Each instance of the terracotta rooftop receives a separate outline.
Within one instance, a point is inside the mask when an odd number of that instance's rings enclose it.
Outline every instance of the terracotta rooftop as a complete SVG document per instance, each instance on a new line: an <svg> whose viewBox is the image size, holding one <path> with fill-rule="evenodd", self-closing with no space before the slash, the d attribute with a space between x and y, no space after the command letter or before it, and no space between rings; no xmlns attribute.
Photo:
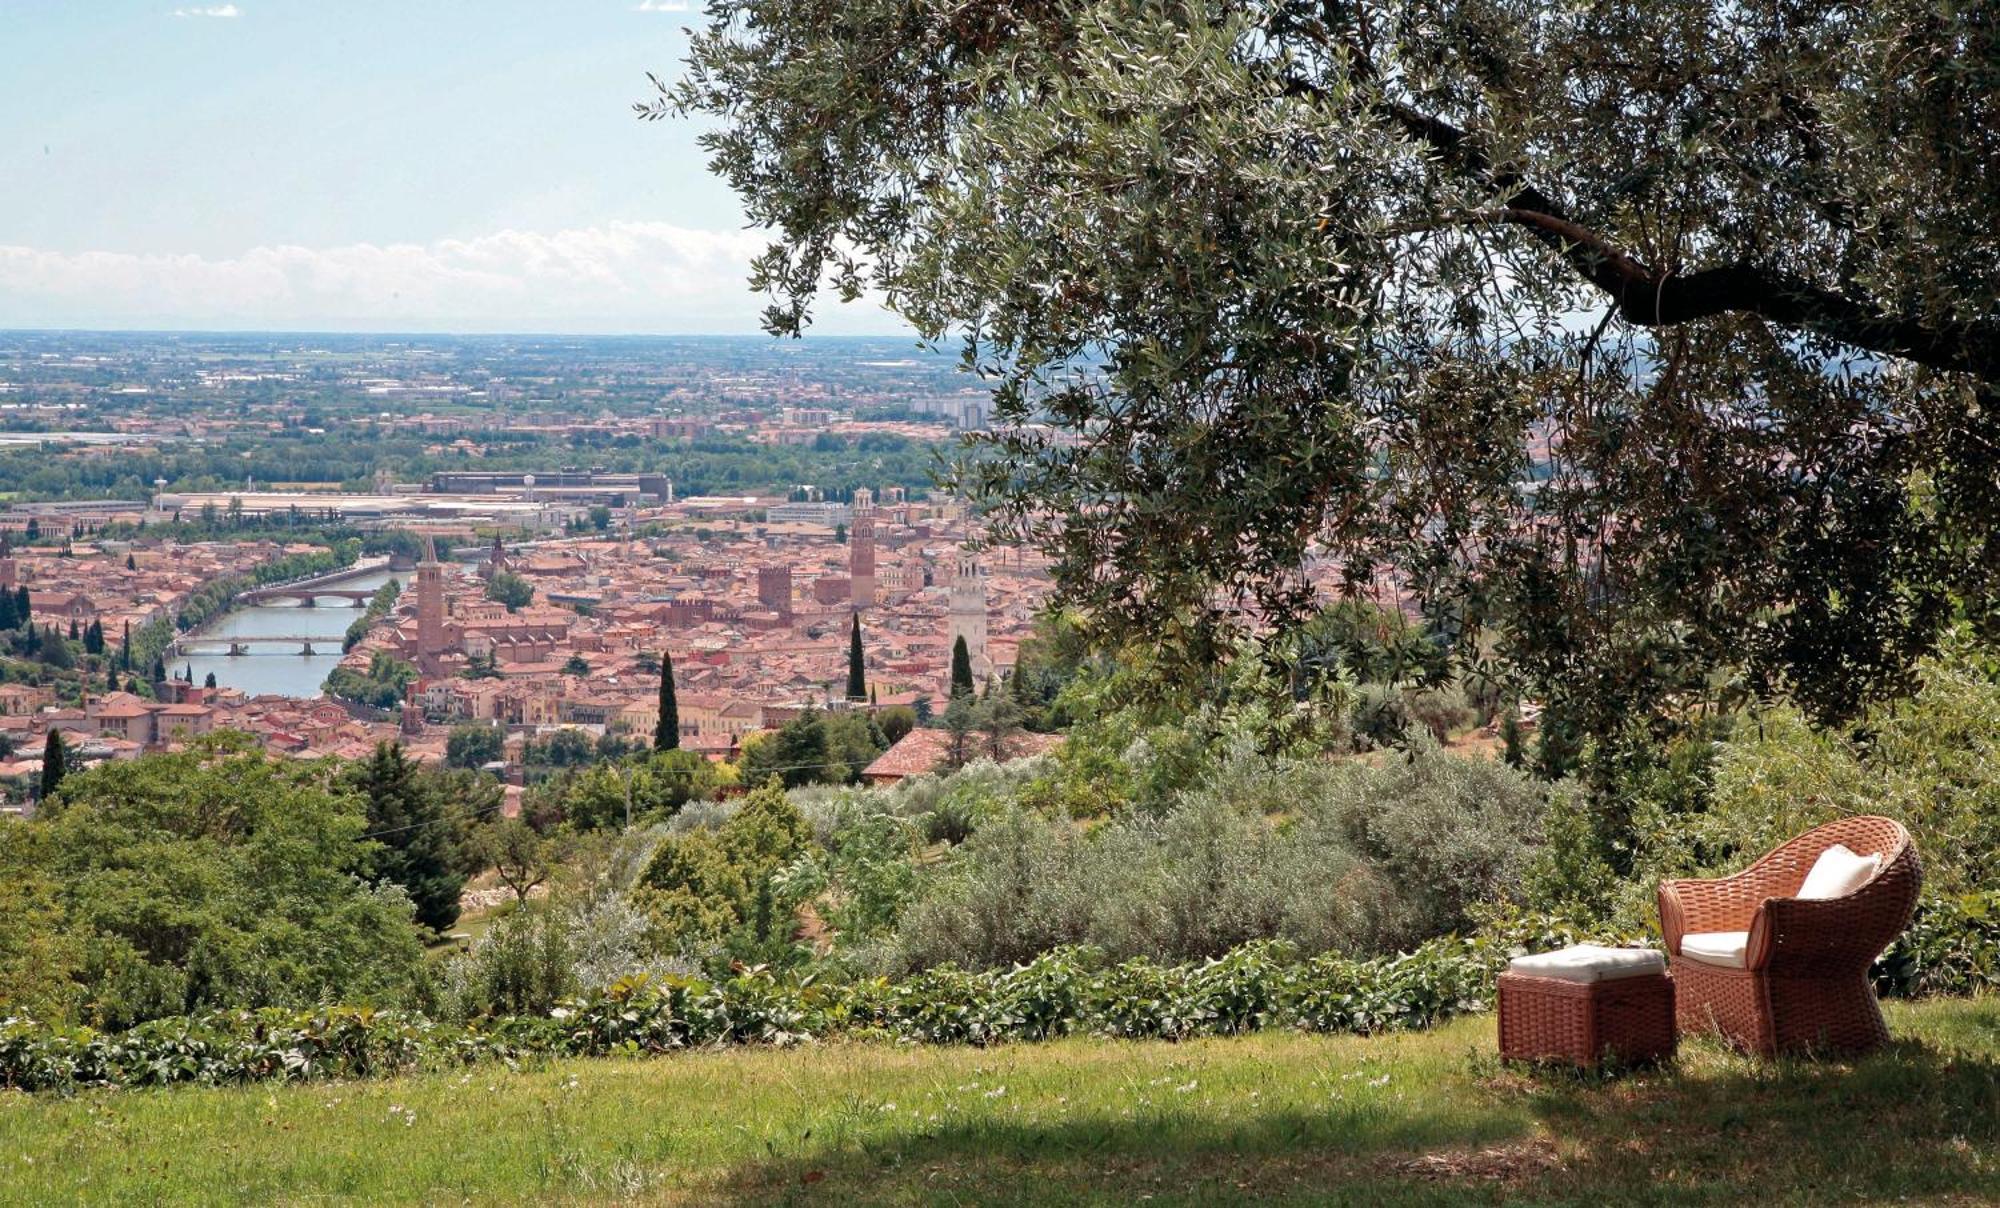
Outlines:
<svg viewBox="0 0 2000 1208"><path fill-rule="evenodd" d="M873 783L888 783L933 772L947 762L951 745L951 733L941 729L919 728L912 730L863 770L864 779ZM1003 744L1004 762L1045 754L1063 741L1061 735L1021 732L1007 737ZM986 736L975 733L967 737L968 756L975 759L988 754Z"/></svg>

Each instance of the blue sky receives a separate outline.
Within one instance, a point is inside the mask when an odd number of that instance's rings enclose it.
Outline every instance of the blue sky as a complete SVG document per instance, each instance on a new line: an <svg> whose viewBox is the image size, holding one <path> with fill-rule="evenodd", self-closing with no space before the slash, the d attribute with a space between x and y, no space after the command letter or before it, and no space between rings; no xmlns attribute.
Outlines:
<svg viewBox="0 0 2000 1208"><path fill-rule="evenodd" d="M647 94L646 70L676 75L698 11L672 9L675 0L156 0L0 0L0 326L379 330L753 332L761 302L743 286L745 261L762 245L727 188L708 174L690 122L638 123L629 105ZM823 304L819 331L894 332L904 329L878 307Z"/></svg>

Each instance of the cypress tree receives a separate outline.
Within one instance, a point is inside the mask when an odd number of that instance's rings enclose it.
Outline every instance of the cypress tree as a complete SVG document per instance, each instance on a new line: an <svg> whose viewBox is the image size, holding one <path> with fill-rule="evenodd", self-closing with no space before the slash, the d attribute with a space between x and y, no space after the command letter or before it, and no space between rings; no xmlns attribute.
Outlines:
<svg viewBox="0 0 2000 1208"><path fill-rule="evenodd" d="M972 697L975 690L967 643L961 634L954 642L951 660L950 683L950 696L953 700Z"/></svg>
<svg viewBox="0 0 2000 1208"><path fill-rule="evenodd" d="M14 595L10 592L0 592L0 629L9 630L18 628L19 618L16 612Z"/></svg>
<svg viewBox="0 0 2000 1208"><path fill-rule="evenodd" d="M103 631L100 620L94 619L84 631L83 639L86 652L92 654L102 654L105 648Z"/></svg>
<svg viewBox="0 0 2000 1208"><path fill-rule="evenodd" d="M679 748L680 742L677 702L673 666L670 652L662 651L657 718L654 745L656 750L673 750Z"/></svg>
<svg viewBox="0 0 2000 1208"><path fill-rule="evenodd" d="M58 731L52 728L48 732L43 755L43 763L39 787L39 796L42 801L48 801L57 790L66 774L66 748Z"/></svg>
<svg viewBox="0 0 2000 1208"><path fill-rule="evenodd" d="M73 642L80 640L82 635L76 619L72 617L69 624L68 635L68 639Z"/></svg>
<svg viewBox="0 0 2000 1208"><path fill-rule="evenodd" d="M167 672L163 656L156 656L152 671L151 682L158 684L165 683L167 679Z"/></svg>
<svg viewBox="0 0 2000 1208"><path fill-rule="evenodd" d="M210 689L215 689L218 685L217 678L213 672L208 672L205 678L204 687Z"/></svg>
<svg viewBox="0 0 2000 1208"><path fill-rule="evenodd" d="M846 690L845 696L851 701L865 700L868 695L865 679L864 654L858 612L852 614Z"/></svg>
<svg viewBox="0 0 2000 1208"><path fill-rule="evenodd" d="M129 672L132 668L130 624L129 620L124 623L119 662L122 670Z"/></svg>
<svg viewBox="0 0 2000 1208"><path fill-rule="evenodd" d="M22 584L17 589L15 596L15 610L19 623L26 624L31 621L32 613L32 603L29 591L26 585Z"/></svg>
<svg viewBox="0 0 2000 1208"><path fill-rule="evenodd" d="M136 563L132 554L128 553L125 563L126 569L131 570L136 570Z"/></svg>

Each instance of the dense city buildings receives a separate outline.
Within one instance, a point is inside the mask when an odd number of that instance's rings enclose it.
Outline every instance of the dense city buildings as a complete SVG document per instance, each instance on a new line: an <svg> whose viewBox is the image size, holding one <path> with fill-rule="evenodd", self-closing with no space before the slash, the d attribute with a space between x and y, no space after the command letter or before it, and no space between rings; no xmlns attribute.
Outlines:
<svg viewBox="0 0 2000 1208"><path fill-rule="evenodd" d="M0 335L0 455L23 483L0 515L0 586L29 589L37 632L102 634L104 651L73 672L28 659L0 681L0 733L13 753L0 769L16 804L29 793L47 732L64 733L79 761L126 758L220 729L243 730L283 756L357 756L393 737L420 759L441 760L454 726L500 727L506 766L531 742L565 728L650 740L658 724L658 667L673 658L682 746L717 759L810 708L943 711L954 641L965 639L981 684L1004 678L1048 593L1043 562L1014 550L971 553L982 534L971 509L930 482L940 449L986 420L985 396L939 358L914 357L893 341L816 341L803 348L760 341L379 341L356 337L154 337L11 333ZM859 617L868 696L847 698L848 642ZM884 769L923 760L915 740Z"/></svg>

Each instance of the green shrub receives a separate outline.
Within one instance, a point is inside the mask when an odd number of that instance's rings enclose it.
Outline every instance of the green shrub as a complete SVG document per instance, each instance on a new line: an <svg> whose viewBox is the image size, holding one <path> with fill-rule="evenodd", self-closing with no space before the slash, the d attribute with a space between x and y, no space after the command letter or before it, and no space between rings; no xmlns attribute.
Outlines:
<svg viewBox="0 0 2000 1208"><path fill-rule="evenodd" d="M1090 949L1059 949L1021 966L981 973L944 966L900 982L869 980L836 986L752 969L711 983L679 976L628 978L538 1012L451 1026L413 1013L339 1007L308 1011L235 1011L157 1021L121 1034L52 1027L21 1019L0 1020L0 1087L32 1091L364 1077L480 1061L668 1051L731 1044L785 1044L848 1033L922 1043L987 1045L1079 1034L1132 1038L1178 1039L1285 1026L1309 1031L1369 1033L1426 1026L1485 1004L1505 953L1490 942L1446 940L1400 956L1358 962L1325 956L1306 960L1282 943L1250 945L1197 965L1158 965L1140 959L1106 966Z"/></svg>
<svg viewBox="0 0 2000 1208"><path fill-rule="evenodd" d="M1879 992L1906 997L1991 993L2000 989L2000 889L1927 900L1921 904L1910 926L1875 965L1874 976Z"/></svg>
<svg viewBox="0 0 2000 1208"><path fill-rule="evenodd" d="M1473 905L1518 900L1539 840L1544 787L1500 763L1457 759L1421 742L1411 753L1382 767L1266 760L1246 752L1221 764L1207 780L1176 796L1161 819L1132 813L1086 830L1065 819L1016 808L982 826L942 868L926 875L897 931L896 959L906 968L947 963L987 968L1025 962L1056 946L1088 944L1116 958L1187 959L1210 957L1255 939L1284 939L1311 951L1380 952L1471 926Z"/></svg>
<svg viewBox="0 0 2000 1208"><path fill-rule="evenodd" d="M779 883L779 873L807 853L812 839L807 821L775 780L751 792L715 829L697 829L661 840L632 890L634 903L651 917L660 945L685 954L722 946L727 955L752 961L788 957L800 899L787 891L799 888Z"/></svg>
<svg viewBox="0 0 2000 1208"><path fill-rule="evenodd" d="M366 885L374 845L356 841L367 829L366 806L321 764L270 760L243 735L206 738L182 752L108 763L70 776L39 818L0 827L0 882L12 882L27 899L0 916L0 969L28 958L62 962L30 978L0 980L0 1013L30 1005L102 1026L123 1027L157 1017L235 1006L306 1006L342 998L358 1003L406 1002L422 967L422 943L409 898L399 887ZM21 933L22 928L52 929L60 943Z"/></svg>

